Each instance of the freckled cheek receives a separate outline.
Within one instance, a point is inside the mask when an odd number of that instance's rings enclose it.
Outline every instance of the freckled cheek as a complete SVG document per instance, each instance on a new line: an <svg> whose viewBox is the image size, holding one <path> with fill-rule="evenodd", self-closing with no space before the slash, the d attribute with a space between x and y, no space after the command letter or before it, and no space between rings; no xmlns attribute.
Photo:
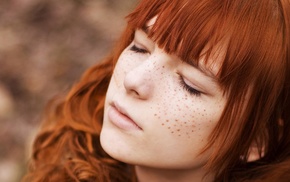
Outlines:
<svg viewBox="0 0 290 182"><path fill-rule="evenodd" d="M209 111L204 107L196 99L195 103L191 103L185 98L180 99L167 97L167 100L164 100L164 104L160 103L154 113L154 118L158 121L158 125L165 129L170 133L177 136L182 137L190 138L200 136L202 141L204 139L203 134L202 136L203 131L211 131L214 127L218 118L217 118L215 114Z"/></svg>
<svg viewBox="0 0 290 182"><path fill-rule="evenodd" d="M178 89L180 88L175 86L176 87L164 86L171 88L166 88L163 93L159 98L159 102L157 102L157 107L153 111L154 115L154 119L158 125L172 135L183 137L191 138L194 132L198 130L199 124L199 120L202 119L198 114L198 110L191 107L192 105L188 100L190 99L179 96L184 94L182 89ZM205 113L199 114L204 115Z"/></svg>
<svg viewBox="0 0 290 182"><path fill-rule="evenodd" d="M159 122L155 122L170 133L177 136L185 136L189 138L190 138L191 134L191 133L195 132L196 128L195 115L191 115L188 113L179 112L179 108L178 107L174 109L170 108L167 108L167 110L164 108L158 108L157 112L154 115L155 119Z"/></svg>

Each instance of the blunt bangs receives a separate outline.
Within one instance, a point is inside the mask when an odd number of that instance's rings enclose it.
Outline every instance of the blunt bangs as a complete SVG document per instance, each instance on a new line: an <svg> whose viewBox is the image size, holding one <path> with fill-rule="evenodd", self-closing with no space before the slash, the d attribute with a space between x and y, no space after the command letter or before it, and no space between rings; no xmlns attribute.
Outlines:
<svg viewBox="0 0 290 182"><path fill-rule="evenodd" d="M246 0L225 0L221 1L213 0L143 0L132 13L128 15L128 26L132 31L138 29L146 30L149 37L168 53L176 55L189 64L198 66L200 60L205 60L205 65L212 64L219 65L217 79L228 98L223 114L209 139L208 147L215 144L216 148L206 166L221 166L213 170L221 172L225 166L237 165L236 160L246 163L250 146L255 143L261 152L262 147L266 157L269 148L275 148L272 143L278 143L269 140L269 136L274 134L279 126L278 121L282 114L276 110L283 104L277 98L281 97L286 78L288 66L288 48L289 33L287 29L289 23L283 9L283 2L278 0L262 0L258 1ZM157 16L156 22L149 30L146 26L147 22ZM277 127L268 128L270 122ZM217 54L220 59L214 59Z"/></svg>
<svg viewBox="0 0 290 182"><path fill-rule="evenodd" d="M268 70L270 75L271 68L278 66L282 59L282 54L283 42L281 17L279 10L278 2L267 0L257 2L238 0L220 1L218 4L216 0L146 0L141 2L134 12L127 16L129 26L133 29L140 29L147 30L149 36L162 48L168 53L176 55L189 64L197 65L201 57L205 58L205 64L212 63L212 61L207 61L214 55L222 56L222 60L218 59L218 65L220 65L220 69L217 75L222 87L227 91L235 81L240 80L240 87L248 88L249 84L261 69ZM149 30L146 23L156 15L158 17L155 23ZM243 79L238 78L243 74ZM219 53L220 49L224 52Z"/></svg>

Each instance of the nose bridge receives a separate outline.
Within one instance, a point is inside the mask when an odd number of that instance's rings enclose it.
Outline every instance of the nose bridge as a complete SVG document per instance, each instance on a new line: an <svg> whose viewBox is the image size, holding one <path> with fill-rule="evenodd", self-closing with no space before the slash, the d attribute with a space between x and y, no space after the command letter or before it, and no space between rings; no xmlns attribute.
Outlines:
<svg viewBox="0 0 290 182"><path fill-rule="evenodd" d="M158 77L159 73L158 73L162 66L162 62L158 57L151 55L145 60L140 64L127 72L125 76L124 82L124 86L127 92L127 93L132 94L137 97L141 99L148 99L154 93L155 85L156 87L155 82Z"/></svg>

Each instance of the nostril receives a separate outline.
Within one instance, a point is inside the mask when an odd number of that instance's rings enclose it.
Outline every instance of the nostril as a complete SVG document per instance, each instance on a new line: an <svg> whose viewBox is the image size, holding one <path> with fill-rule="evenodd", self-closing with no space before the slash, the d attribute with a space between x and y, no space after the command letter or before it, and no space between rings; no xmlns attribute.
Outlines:
<svg viewBox="0 0 290 182"><path fill-rule="evenodd" d="M127 90L127 91L128 94L132 94L139 97L140 96L138 92L135 90L128 90L130 91Z"/></svg>

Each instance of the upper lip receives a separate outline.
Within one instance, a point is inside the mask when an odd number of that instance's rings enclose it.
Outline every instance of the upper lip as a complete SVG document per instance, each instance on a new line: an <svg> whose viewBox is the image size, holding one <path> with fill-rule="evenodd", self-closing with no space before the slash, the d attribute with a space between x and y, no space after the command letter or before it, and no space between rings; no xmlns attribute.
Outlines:
<svg viewBox="0 0 290 182"><path fill-rule="evenodd" d="M143 129L139 126L140 125L136 123L134 119L132 119L132 118L128 113L125 108L121 106L116 102L112 102L112 104L111 105L116 108L116 110L120 112L120 113L124 115L134 122L140 129Z"/></svg>

